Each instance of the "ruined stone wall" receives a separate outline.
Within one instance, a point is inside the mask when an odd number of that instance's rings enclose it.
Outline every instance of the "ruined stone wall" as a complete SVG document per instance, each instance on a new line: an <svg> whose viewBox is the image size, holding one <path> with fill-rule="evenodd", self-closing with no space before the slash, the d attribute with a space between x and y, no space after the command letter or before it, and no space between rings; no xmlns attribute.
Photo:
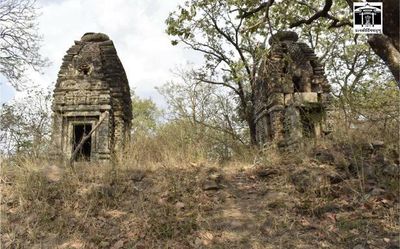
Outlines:
<svg viewBox="0 0 400 249"><path fill-rule="evenodd" d="M91 160L108 160L112 152L122 146L129 135L130 125L132 117L132 111L129 84L123 66L119 59L113 43L106 35L99 33L87 33L69 49L64 57L59 73L54 93L53 112L53 143L57 152L66 158L70 157L73 150L72 140L74 125L81 123L91 124L93 128L99 120L101 115L107 116L99 127L93 134L91 138Z"/></svg>
<svg viewBox="0 0 400 249"><path fill-rule="evenodd" d="M271 47L268 53L262 63L257 81L255 95L255 110L257 139L259 144L264 144L269 142L273 142L283 146L297 143L307 137L320 137L323 133L328 133L330 128L326 121L326 113L330 111L330 87L324 74L324 70L313 50L304 43L298 42L298 37L296 33L283 31L276 34L269 40Z"/></svg>

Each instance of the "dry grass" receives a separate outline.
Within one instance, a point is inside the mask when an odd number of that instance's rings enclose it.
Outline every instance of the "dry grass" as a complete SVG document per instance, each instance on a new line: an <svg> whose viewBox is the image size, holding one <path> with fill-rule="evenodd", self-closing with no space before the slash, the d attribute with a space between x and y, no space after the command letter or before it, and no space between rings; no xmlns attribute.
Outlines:
<svg viewBox="0 0 400 249"><path fill-rule="evenodd" d="M390 155L390 148L381 151L365 149L363 143L323 142L307 146L296 152L279 152L272 148L268 148L261 152L243 150L228 161L208 160L203 145L189 144L183 149L183 142L142 137L131 144L112 165L79 164L72 170L56 162L23 160L3 161L1 176L1 248L268 248L352 248L357 245L373 248L397 248L399 231L399 177L383 169L393 166L396 158ZM210 183L215 184L217 190L203 190Z"/></svg>

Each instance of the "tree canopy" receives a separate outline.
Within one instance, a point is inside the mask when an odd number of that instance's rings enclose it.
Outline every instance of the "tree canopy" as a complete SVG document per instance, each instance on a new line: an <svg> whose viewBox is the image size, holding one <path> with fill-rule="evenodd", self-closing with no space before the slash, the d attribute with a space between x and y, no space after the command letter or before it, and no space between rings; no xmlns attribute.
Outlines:
<svg viewBox="0 0 400 249"><path fill-rule="evenodd" d="M46 65L46 61L39 52L41 38L38 33L37 22L38 13L35 0L2 0L0 3L0 73L11 85L17 89L23 88L27 80L26 73L29 68L38 71L44 66Z"/></svg>
<svg viewBox="0 0 400 249"><path fill-rule="evenodd" d="M384 56L377 52L378 46L386 46L383 41L374 47L372 40L377 39L383 39L386 35L395 48L398 36L393 30L398 30L398 22L390 21L381 36L367 36L355 35L352 31L351 17L352 1L336 0L323 0L308 2L299 0L277 1L271 0L264 2L248 0L232 0L228 1L206 0L189 0L172 12L166 20L167 28L166 32L171 36L171 41L173 45L181 44L204 55L204 62L201 66L189 70L191 79L200 84L213 85L222 92L229 92L234 102L237 117L246 122L249 132L250 142L255 145L254 99L255 85L261 61L267 53L269 46L266 41L277 31L290 29L299 33L300 38L316 51L320 61L325 67L327 76L333 87L333 92L343 106L357 108L348 104L353 94L361 89L372 89L368 87L373 81L375 85L384 85L393 80L393 76L398 81L396 67L399 63L390 59L393 54L396 59L396 51L390 55ZM393 15L393 10L386 9L389 4L396 10L396 5L391 1L385 1L384 5L389 16Z"/></svg>

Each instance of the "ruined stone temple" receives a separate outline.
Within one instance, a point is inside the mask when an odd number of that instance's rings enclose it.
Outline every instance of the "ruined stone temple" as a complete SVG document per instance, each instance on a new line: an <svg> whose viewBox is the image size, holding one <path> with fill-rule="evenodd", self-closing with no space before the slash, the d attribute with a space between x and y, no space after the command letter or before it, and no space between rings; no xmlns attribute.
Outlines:
<svg viewBox="0 0 400 249"><path fill-rule="evenodd" d="M123 146L129 136L132 113L130 90L124 69L113 43L107 35L99 33L86 33L79 41L75 41L74 45L68 49L62 63L54 91L53 112L53 129L52 140L55 153L69 160L74 151L78 152L75 160L89 160L93 161L110 159L111 154ZM88 139L82 143L84 136Z"/></svg>
<svg viewBox="0 0 400 249"><path fill-rule="evenodd" d="M312 49L304 43L298 41L298 36L295 32L285 31L281 31L270 38L269 43L271 46L269 53L263 59L256 84L254 109L255 113L257 142L261 145L271 142L278 144L280 146L288 146L299 143L307 138L317 138L330 132L331 128L328 118L331 111L331 103L330 87L324 73L324 67L318 61L317 57Z"/></svg>

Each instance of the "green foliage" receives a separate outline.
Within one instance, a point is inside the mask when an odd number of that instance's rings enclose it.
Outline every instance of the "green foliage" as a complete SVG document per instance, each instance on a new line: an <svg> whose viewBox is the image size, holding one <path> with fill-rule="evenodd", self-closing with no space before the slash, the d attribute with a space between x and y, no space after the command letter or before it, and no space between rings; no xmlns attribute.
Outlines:
<svg viewBox="0 0 400 249"><path fill-rule="evenodd" d="M238 18L239 13L249 4L244 1L191 0L186 2L184 6L179 6L177 10L171 13L166 21L167 27L166 32L173 38L173 44L180 43L204 55L204 65L193 69L191 73L193 80L200 84L214 85L216 93L229 93L237 111L240 110L242 115L235 114L246 122L249 129L250 139L251 143L255 143L255 134L253 113L254 87L256 77L258 72L259 62L264 51L266 34L262 29L257 29L257 32L248 32L252 29L253 23L253 19Z"/></svg>
<svg viewBox="0 0 400 249"><path fill-rule="evenodd" d="M215 86L213 93L217 95L222 92L231 92L235 114L235 119L239 118L246 123L251 139L253 125L254 85L258 76L260 60L268 53L268 37L277 31L291 29L299 33L300 41L306 43L314 49L320 61L325 67L326 74L331 84L337 105L346 117L348 125L359 118L359 113L366 105L367 99L363 100L363 96L381 96L388 88L388 84L393 78L385 65L373 52L367 42L367 38L352 34L352 28L345 24L350 22L351 14L347 1L343 0L335 0L328 14L307 24L291 28L296 22L307 19L322 9L327 2L323 0L309 2L294 0L276 1L268 8L264 8L259 11L253 11L260 7L260 1L246 0L218 1L214 0L190 0L169 15L166 21L167 27L166 32L172 37L174 46L180 43L204 55L204 63L201 67L193 69L193 78L197 80L197 84L207 84ZM393 117L393 112L380 112L380 116L386 121L389 115ZM384 95L393 107L394 94ZM344 24L339 27L331 28L335 19L337 24ZM244 18L243 14L253 13ZM365 118L370 122L374 119ZM183 102L177 98L177 102ZM384 102L380 100L376 104Z"/></svg>
<svg viewBox="0 0 400 249"><path fill-rule="evenodd" d="M35 157L37 157L45 151L49 141L51 118L51 112L50 107L51 103L51 95L49 91L39 90L30 90L25 98L18 100L16 100L8 104L3 104L0 110L0 152L10 155L16 153L29 155Z"/></svg>
<svg viewBox="0 0 400 249"><path fill-rule="evenodd" d="M138 135L138 133L146 134L150 134L154 133L158 125L161 114L161 111L151 99L142 99L137 96L133 94L132 101L132 110L133 114L132 125L132 131L134 135Z"/></svg>
<svg viewBox="0 0 400 249"><path fill-rule="evenodd" d="M202 157L213 158L217 158L223 160L230 158L235 151L243 144L248 144L248 131L246 126L242 120L238 117L238 112L236 109L236 104L235 95L229 92L219 91L217 86L206 84L199 84L193 77L192 73L183 72L180 76L182 81L173 82L169 82L158 89L161 95L163 95L168 105L167 118L170 122L164 125L160 131L165 135L171 133L176 135L168 135L174 138L179 143L173 146L178 146L180 150L185 151L187 147L196 147Z"/></svg>

